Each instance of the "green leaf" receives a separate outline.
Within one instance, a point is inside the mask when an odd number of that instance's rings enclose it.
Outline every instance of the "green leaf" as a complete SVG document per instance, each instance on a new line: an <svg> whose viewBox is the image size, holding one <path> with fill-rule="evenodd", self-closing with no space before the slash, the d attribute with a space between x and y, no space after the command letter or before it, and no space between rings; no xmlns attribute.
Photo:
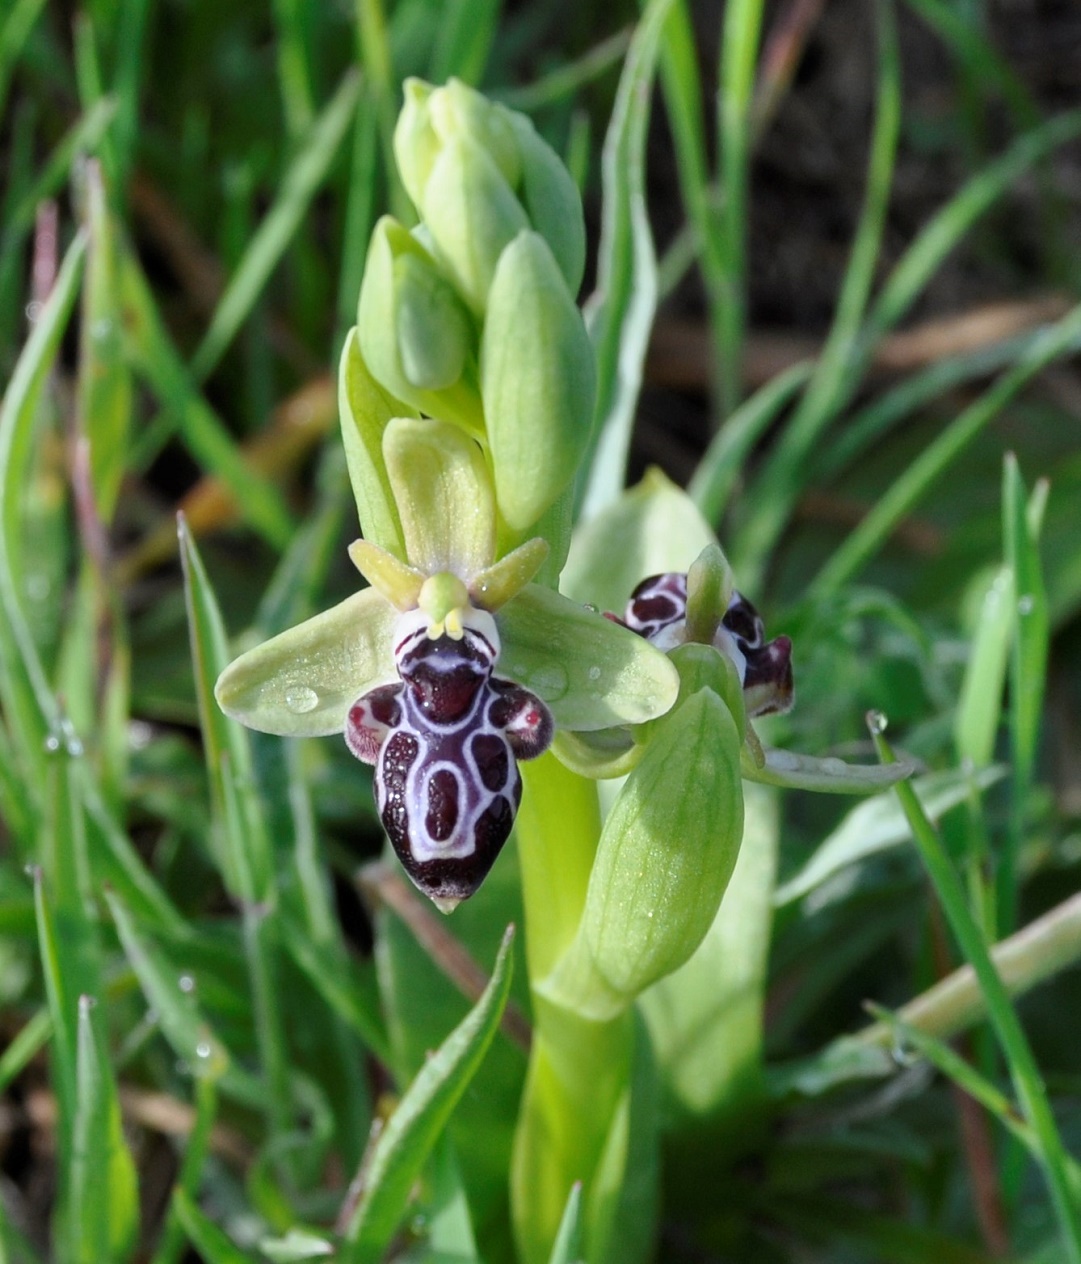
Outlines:
<svg viewBox="0 0 1081 1264"><path fill-rule="evenodd" d="M70 1219L70 1227L75 1238L72 1258L82 1264L95 1264L127 1258L135 1246L139 1216L137 1177L133 1158L125 1142L114 1074L95 1021L95 999L85 995L79 998L76 1097Z"/></svg>
<svg viewBox="0 0 1081 1264"><path fill-rule="evenodd" d="M208 1264L256 1264L255 1257L237 1247L225 1233L201 1211L192 1197L180 1187L173 1191L172 1206L180 1223L192 1244Z"/></svg>
<svg viewBox="0 0 1081 1264"><path fill-rule="evenodd" d="M176 1054L196 1077L220 1078L230 1065L228 1052L204 1018L191 988L182 984L180 972L172 966L154 943L138 929L128 910L114 893L106 892L106 898L125 954L138 979L149 1006L155 1011L163 1033Z"/></svg>
<svg viewBox="0 0 1081 1264"><path fill-rule="evenodd" d="M299 1264L303 1261L315 1260L331 1256L334 1252L334 1246L327 1238L314 1232L294 1228L282 1237L262 1239L259 1243L259 1250L275 1264Z"/></svg>
<svg viewBox="0 0 1081 1264"><path fill-rule="evenodd" d="M634 587L647 576L672 571L685 572L705 547L716 542L714 534L693 501L658 469L652 467L635 487L623 493L609 506L575 531L560 589L576 601L593 604L603 610L622 614Z"/></svg>
<svg viewBox="0 0 1081 1264"><path fill-rule="evenodd" d="M751 785L744 787L745 823L740 853L717 914L700 947L682 967L647 991L641 1001L669 1111L679 1116L737 1116L755 1100L762 1087L763 1015L780 823L777 792Z"/></svg>
<svg viewBox="0 0 1081 1264"><path fill-rule="evenodd" d="M218 860L229 892L249 904L260 902L273 903L274 896L271 848L256 788L248 735L229 722L215 701L215 684L229 659L225 632L218 604L185 520L180 516L178 530L195 686L219 844Z"/></svg>
<svg viewBox="0 0 1081 1264"><path fill-rule="evenodd" d="M764 766L757 765L744 748L742 773L746 779L768 785L822 792L859 795L875 794L911 776L916 770L916 763L903 761L888 765L855 765L836 757L819 757L770 748L763 748Z"/></svg>
<svg viewBox="0 0 1081 1264"><path fill-rule="evenodd" d="M984 768L991 760L1003 707L1003 691L1016 608L1014 575L1011 566L1002 566L987 579L974 626L954 722L954 739L959 761L969 761L974 768Z"/></svg>
<svg viewBox="0 0 1081 1264"><path fill-rule="evenodd" d="M299 146L291 164L286 170L279 193L247 247L244 254L216 308L211 323L191 361L191 372L196 381L207 378L256 304L261 291L309 211L311 201L325 180L355 113L360 87L360 75L353 69L345 74L336 92Z"/></svg>
<svg viewBox="0 0 1081 1264"><path fill-rule="evenodd" d="M78 291L85 258L86 238L80 232L69 247L51 293L18 360L0 406L0 691L5 717L18 744L18 753L24 776L40 787L44 778L44 746L48 733L60 730L60 714L27 619L20 584L24 569L22 554L22 491L27 485L34 432L42 414L39 407L45 382L51 370Z"/></svg>
<svg viewBox="0 0 1081 1264"><path fill-rule="evenodd" d="M649 118L650 90L656 67L662 31L673 0L650 0L628 52L604 146L602 162L603 214L596 292L587 306L587 324L597 357L597 386L593 457L583 503L583 518L589 518L608 506L623 491L632 427L657 300L657 268L645 194L645 149Z"/></svg>
<svg viewBox="0 0 1081 1264"><path fill-rule="evenodd" d="M678 672L669 660L640 637L596 613L533 583L495 613L503 649L496 672L527 687L548 704L558 725L571 729L592 730L642 722L667 712L678 694Z"/></svg>
<svg viewBox="0 0 1081 1264"><path fill-rule="evenodd" d="M81 427L89 446L90 473L96 510L105 523L111 521L126 464L128 435L132 409L132 388L129 370L123 356L122 331L124 316L118 265L117 228L107 203L99 164L88 165L86 189L87 204L88 260L83 296L78 387Z"/></svg>
<svg viewBox="0 0 1081 1264"><path fill-rule="evenodd" d="M346 1230L343 1259L351 1264L374 1264L381 1259L405 1212L411 1190L455 1106L477 1072L496 1031L509 993L512 961L510 948L513 931L508 927L489 982L475 1006L418 1073L380 1135L367 1168L364 1194Z"/></svg>
<svg viewBox="0 0 1081 1264"><path fill-rule="evenodd" d="M549 1264L583 1264L584 1258L581 1243L582 1236L581 1213L581 1184L577 1183L571 1188L557 1237L550 1256Z"/></svg>
<svg viewBox="0 0 1081 1264"><path fill-rule="evenodd" d="M290 736L318 736L342 733L350 706L367 690L396 678L392 649L393 631L398 614L375 589L365 589L330 609L245 652L223 671L214 690L217 701L225 714L258 731Z"/></svg>
<svg viewBox="0 0 1081 1264"><path fill-rule="evenodd" d="M846 815L839 826L819 845L805 864L777 890L774 898L775 906L781 907L805 896L845 869L883 851L909 841L910 829L903 810L894 798L879 798L860 804ZM1007 771L1001 766L995 766L972 773L959 770L932 773L912 779L912 787L930 817L937 819L952 808L966 801L975 789L983 790L1001 780Z"/></svg>

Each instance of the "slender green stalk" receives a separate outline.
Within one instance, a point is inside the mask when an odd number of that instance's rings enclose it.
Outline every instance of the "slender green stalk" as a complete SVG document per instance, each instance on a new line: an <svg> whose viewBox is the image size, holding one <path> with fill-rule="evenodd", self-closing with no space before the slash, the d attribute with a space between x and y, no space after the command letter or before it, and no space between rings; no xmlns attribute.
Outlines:
<svg viewBox="0 0 1081 1264"><path fill-rule="evenodd" d="M949 924L986 998L988 1017L1004 1053L1024 1116L1036 1137L1060 1231L1065 1257L1074 1264L1081 1264L1081 1216L1070 1184L1067 1154L1053 1117L1040 1072L1003 980L998 973L984 937L970 909L962 882L912 788L902 781L894 788L907 816L920 855ZM872 736L883 763L894 763L894 756L882 733L881 717L872 717Z"/></svg>
<svg viewBox="0 0 1081 1264"><path fill-rule="evenodd" d="M725 416L733 412L741 396L742 360L746 315L746 267L749 161L753 136L750 119L763 8L762 0L731 0L725 7L721 57L718 128L721 152L721 169L724 197L720 220L722 249L725 267L724 290L718 314L722 362L720 373L721 405Z"/></svg>

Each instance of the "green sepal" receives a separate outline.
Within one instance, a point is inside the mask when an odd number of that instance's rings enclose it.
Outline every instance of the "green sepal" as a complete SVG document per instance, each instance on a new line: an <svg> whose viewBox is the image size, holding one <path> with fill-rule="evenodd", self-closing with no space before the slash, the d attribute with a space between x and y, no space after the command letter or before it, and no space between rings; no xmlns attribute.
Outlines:
<svg viewBox="0 0 1081 1264"><path fill-rule="evenodd" d="M856 765L836 757L818 757L772 748L763 748L764 762L759 765L745 746L742 755L742 775L748 780L787 788L855 795L875 794L913 775L919 766L909 758L888 765Z"/></svg>
<svg viewBox="0 0 1081 1264"><path fill-rule="evenodd" d="M715 634L722 621L734 588L734 583L731 568L719 546L714 542L704 548L689 568L687 578L687 636L689 641L711 644Z"/></svg>
<svg viewBox="0 0 1081 1264"><path fill-rule="evenodd" d="M527 541L489 566L474 575L468 585L470 597L474 604L485 610L494 611L503 606L532 581L549 556L549 547L545 539L535 538Z"/></svg>
<svg viewBox="0 0 1081 1264"><path fill-rule="evenodd" d="M347 549L350 559L364 578L396 609L403 612L417 608L419 596L427 576L421 571L402 562L394 556L365 540L361 539L353 542Z"/></svg>
<svg viewBox="0 0 1081 1264"><path fill-rule="evenodd" d="M576 530L561 582L562 590L579 601L596 603L603 609L621 613L634 587L645 577L664 572L685 571L692 560L715 539L712 531L691 499L660 470L652 467L637 485L623 494L616 502Z"/></svg>
<svg viewBox="0 0 1081 1264"><path fill-rule="evenodd" d="M383 216L376 225L369 245L358 305L358 341L372 376L388 391L414 409L451 420L479 435L483 425L481 403L475 380L475 338L471 318L434 259L417 238L390 216Z"/></svg>
<svg viewBox="0 0 1081 1264"><path fill-rule="evenodd" d="M383 453L399 512L409 564L427 575L448 571L467 581L492 564L495 551L496 517L490 477L479 445L457 427L432 418L398 418L391 421L384 432Z"/></svg>
<svg viewBox="0 0 1081 1264"><path fill-rule="evenodd" d="M679 675L668 658L628 629L541 586L532 583L495 615L503 647L496 674L527 686L548 705L559 727L589 731L646 722L668 711L678 695Z"/></svg>
<svg viewBox="0 0 1081 1264"><path fill-rule="evenodd" d="M588 445L593 418L596 372L593 349L581 317L546 241L537 232L522 232L502 253L492 282L481 343L481 385L498 505L509 527L523 531L532 526L569 486Z"/></svg>
<svg viewBox="0 0 1081 1264"><path fill-rule="evenodd" d="M382 452L383 432L390 418L410 413L409 407L389 394L373 377L367 368L354 327L346 337L341 356L339 376L339 405L341 426L348 470L357 506L359 520L366 539L399 558L405 555L401 525Z"/></svg>
<svg viewBox="0 0 1081 1264"><path fill-rule="evenodd" d="M433 126L430 109L430 100L435 90L432 85L418 78L410 77L403 84L404 101L395 126L393 137L393 149L396 163L403 187L416 208L420 210L425 185L442 143Z"/></svg>
<svg viewBox="0 0 1081 1264"><path fill-rule="evenodd" d="M605 821L589 883L580 930L568 953L540 988L541 994L597 1021L615 1017L647 987L681 966L696 950L712 924L736 862L743 831L743 797L739 763L740 736L730 710L712 690L704 688L682 702L655 726L644 754L628 778Z"/></svg>
<svg viewBox="0 0 1081 1264"><path fill-rule="evenodd" d="M520 195L533 228L545 238L558 264L571 297L576 297L582 282L586 253L586 235L580 194L568 170L556 153L539 135L529 117L509 109L506 113L517 141L522 169Z"/></svg>
<svg viewBox="0 0 1081 1264"><path fill-rule="evenodd" d="M342 732L350 706L369 689L397 678L392 651L393 629L399 614L375 589L365 589L330 609L286 631L242 654L219 676L214 695L224 712L252 729L285 736L319 736Z"/></svg>
<svg viewBox="0 0 1081 1264"><path fill-rule="evenodd" d="M437 256L467 304L478 315L483 314L498 261L506 246L529 224L526 214L493 158L473 140L462 136L450 137L441 150L426 184L421 209L422 217L434 243Z"/></svg>

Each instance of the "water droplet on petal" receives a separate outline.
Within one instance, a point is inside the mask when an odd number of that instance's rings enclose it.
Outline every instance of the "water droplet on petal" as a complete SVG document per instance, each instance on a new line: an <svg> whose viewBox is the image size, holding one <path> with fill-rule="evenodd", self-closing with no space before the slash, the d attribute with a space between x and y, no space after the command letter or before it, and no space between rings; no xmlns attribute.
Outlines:
<svg viewBox="0 0 1081 1264"><path fill-rule="evenodd" d="M291 688L286 692L285 703L289 710L296 714L301 715L308 713L315 709L319 703L319 698L316 692L308 686L300 685Z"/></svg>

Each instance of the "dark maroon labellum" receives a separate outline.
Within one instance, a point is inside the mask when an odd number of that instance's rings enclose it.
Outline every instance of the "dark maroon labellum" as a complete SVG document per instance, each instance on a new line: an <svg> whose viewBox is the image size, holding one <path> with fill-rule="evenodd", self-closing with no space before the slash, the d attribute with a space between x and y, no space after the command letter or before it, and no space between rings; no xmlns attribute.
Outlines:
<svg viewBox="0 0 1081 1264"><path fill-rule="evenodd" d="M729 654L741 669L744 699L749 717L789 711L793 701L793 681L790 639L784 635L766 643L763 620L753 603L734 590L721 624L736 652L720 640L724 634L719 630L713 644ZM680 632L685 629L687 600L687 575L672 572L652 576L644 580L634 589L623 617L626 626L662 648L669 649L682 642Z"/></svg>
<svg viewBox="0 0 1081 1264"><path fill-rule="evenodd" d="M476 892L510 834L523 789L516 761L540 756L552 740L554 724L545 704L528 690L492 675L498 650L482 632L467 626L459 640L445 634L431 639L420 625L394 649L401 683L380 686L359 698L349 712L344 737L354 756L375 766L376 801L384 827L406 872L421 890L446 910Z"/></svg>

